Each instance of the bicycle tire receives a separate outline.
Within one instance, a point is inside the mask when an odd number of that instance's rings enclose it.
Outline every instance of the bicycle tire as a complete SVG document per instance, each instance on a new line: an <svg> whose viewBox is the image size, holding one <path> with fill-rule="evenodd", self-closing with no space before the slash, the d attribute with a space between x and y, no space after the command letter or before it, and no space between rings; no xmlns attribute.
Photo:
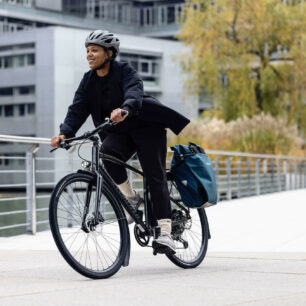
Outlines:
<svg viewBox="0 0 306 306"><path fill-rule="evenodd" d="M84 232L80 224L83 218L81 206L84 201L84 193L83 200L79 200L82 196L82 190L91 185L93 190L91 196L95 190L96 180L93 175L81 173L74 173L66 176L57 184L52 193L49 209L49 219L51 231L56 244L61 254L70 266L75 270L86 277L94 279L102 279L107 278L113 275L119 270L123 263L128 247L128 226L122 209L116 196L116 191L112 189L110 184L105 179L103 184L101 201L104 211L101 215L104 221L101 220L94 230L89 230L91 221L90 217L87 219L89 233ZM92 201L89 202L89 210L87 216L90 216L90 211L94 206L94 196ZM81 238L85 239L84 246L79 246ZM81 247L83 248L81 252L80 258L77 258ZM85 264L82 257L85 249ZM110 230L111 227L111 232L107 233L105 229ZM67 243L72 245L70 250ZM76 253L74 252L76 248L79 248ZM64 233L71 236L64 236ZM66 207L66 203L71 206ZM113 257L110 251L114 253ZM103 266L105 261L106 267ZM87 264L87 259L90 264ZM68 195L70 189L70 195Z"/></svg>
<svg viewBox="0 0 306 306"><path fill-rule="evenodd" d="M180 237L188 242L188 248L184 247L182 243L177 241L173 235L176 246L176 254L166 254L170 261L171 261L176 265L182 268L188 269L189 268L194 268L201 264L204 259L205 258L208 246L208 240L210 236L208 222L206 214L204 208L197 209L191 209L189 213L191 218L188 225L184 225L185 229L180 229L181 233ZM183 215L184 210L180 209L172 200L172 207L175 207L176 213L181 211ZM176 200L183 204L180 198L178 191L176 189ZM193 249L191 248L191 244L196 242L198 241L198 246ZM174 234L175 228L172 229L172 234ZM172 210L172 218L174 212ZM202 236L199 238L200 234Z"/></svg>

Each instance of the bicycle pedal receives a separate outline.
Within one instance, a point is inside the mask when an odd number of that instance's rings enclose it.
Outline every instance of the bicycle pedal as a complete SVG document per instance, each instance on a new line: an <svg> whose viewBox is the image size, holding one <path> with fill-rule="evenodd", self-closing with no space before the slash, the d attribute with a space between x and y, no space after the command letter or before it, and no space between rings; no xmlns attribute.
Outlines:
<svg viewBox="0 0 306 306"><path fill-rule="evenodd" d="M159 254L174 255L176 252L172 249L170 247L161 245L157 243L154 241L152 245L153 249L153 255Z"/></svg>

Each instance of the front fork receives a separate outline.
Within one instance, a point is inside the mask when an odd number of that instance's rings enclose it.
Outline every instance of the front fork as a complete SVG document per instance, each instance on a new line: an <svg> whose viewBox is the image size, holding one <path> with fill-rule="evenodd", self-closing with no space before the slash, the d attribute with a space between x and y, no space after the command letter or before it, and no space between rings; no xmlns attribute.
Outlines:
<svg viewBox="0 0 306 306"><path fill-rule="evenodd" d="M92 170L96 175L96 191L95 204L93 214L93 218L90 220L86 220L89 213L90 202L92 193L93 184L88 184L86 191L86 199L83 212L82 223L82 229L87 233L91 230L89 229L94 227L105 220L99 211L100 205L102 199L103 177L98 171L99 167L99 153L98 138L93 135L93 141L94 139L92 150Z"/></svg>

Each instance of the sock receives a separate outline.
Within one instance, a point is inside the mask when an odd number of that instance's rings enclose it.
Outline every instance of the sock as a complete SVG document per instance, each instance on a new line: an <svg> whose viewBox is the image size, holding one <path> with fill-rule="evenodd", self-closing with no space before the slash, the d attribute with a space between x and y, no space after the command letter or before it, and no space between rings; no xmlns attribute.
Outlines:
<svg viewBox="0 0 306 306"><path fill-rule="evenodd" d="M129 181L128 178L124 183L117 185L122 193L128 198L133 198L135 197L135 193L132 189Z"/></svg>
<svg viewBox="0 0 306 306"><path fill-rule="evenodd" d="M160 228L161 233L165 233L170 235L171 233L171 219L160 219L159 221L158 219L158 224Z"/></svg>

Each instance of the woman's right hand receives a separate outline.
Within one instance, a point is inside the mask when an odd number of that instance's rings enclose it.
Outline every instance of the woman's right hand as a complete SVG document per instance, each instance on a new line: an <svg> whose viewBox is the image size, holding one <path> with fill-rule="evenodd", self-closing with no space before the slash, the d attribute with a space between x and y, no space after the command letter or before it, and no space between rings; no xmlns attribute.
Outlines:
<svg viewBox="0 0 306 306"><path fill-rule="evenodd" d="M65 135L58 135L60 136L56 136L52 137L51 142L51 146L55 148L58 148L60 144L60 141L65 139L66 138Z"/></svg>

